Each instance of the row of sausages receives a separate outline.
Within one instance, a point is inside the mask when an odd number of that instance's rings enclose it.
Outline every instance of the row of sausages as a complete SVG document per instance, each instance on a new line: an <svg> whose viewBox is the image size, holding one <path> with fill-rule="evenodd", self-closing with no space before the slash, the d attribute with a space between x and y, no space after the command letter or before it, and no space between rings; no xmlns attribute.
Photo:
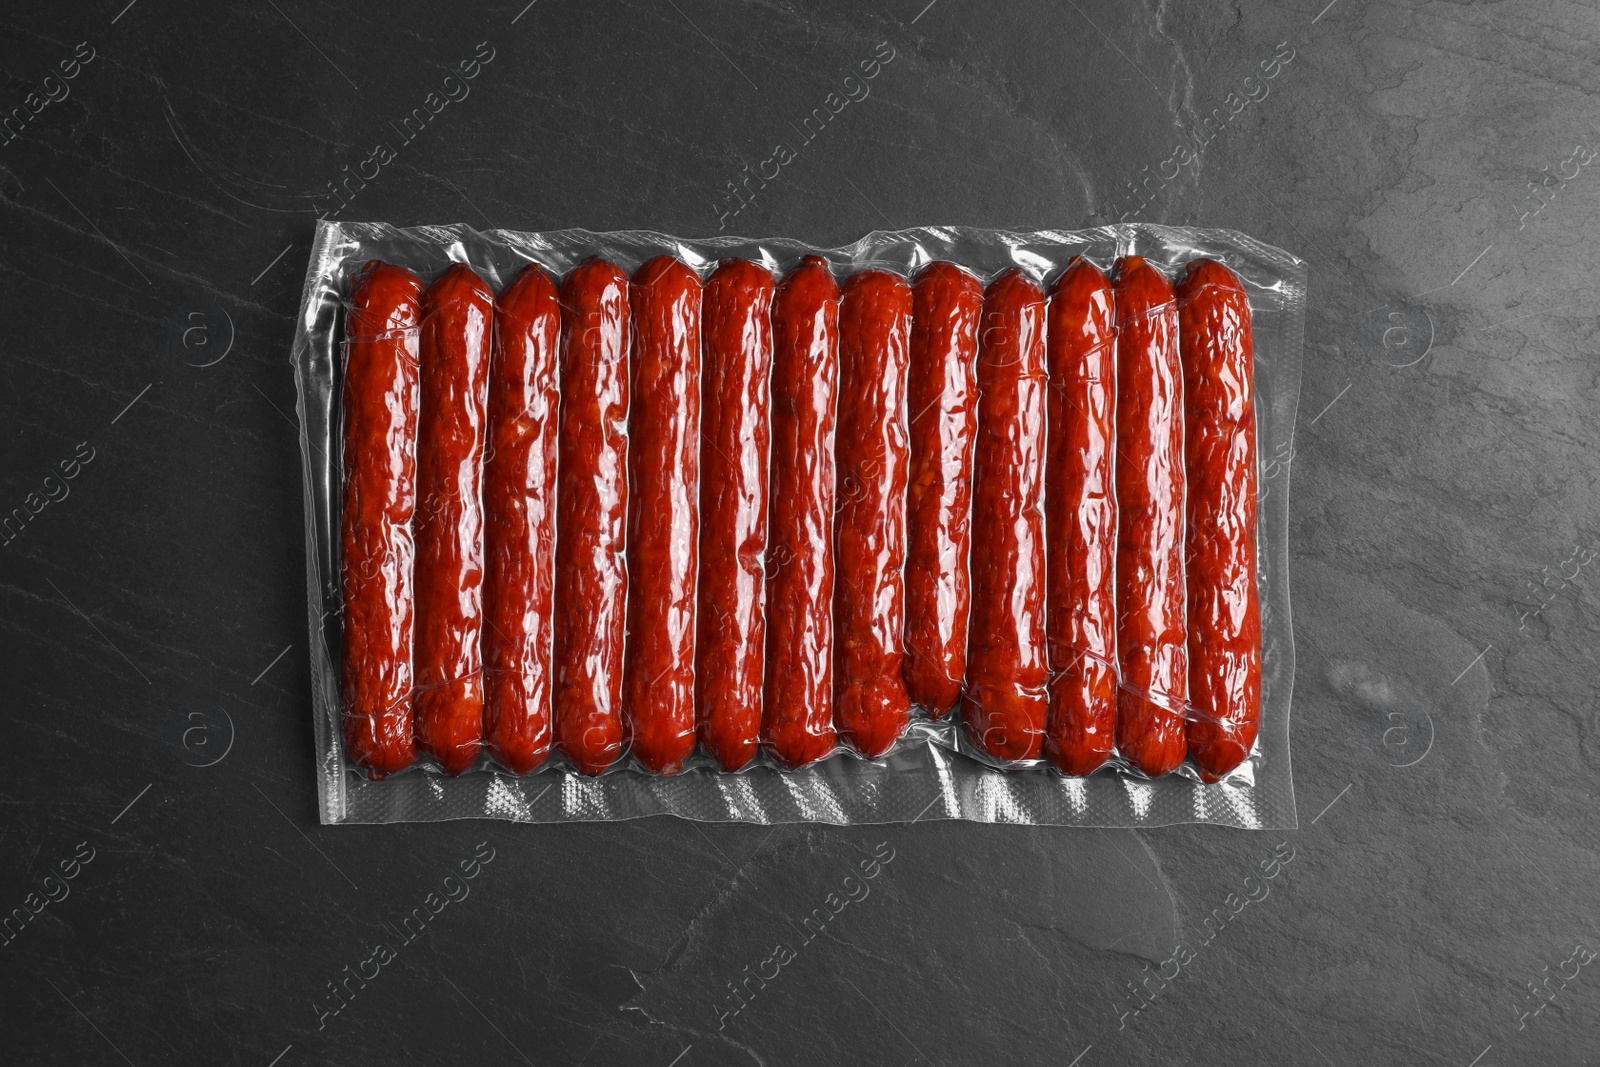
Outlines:
<svg viewBox="0 0 1600 1067"><path fill-rule="evenodd" d="M844 744L872 759L894 747L918 705L936 720L958 709L967 740L1001 762L1044 759L1067 775L1089 774L1117 752L1144 776L1162 776L1190 757L1210 782L1248 757L1260 719L1260 628L1256 573L1256 457L1250 312L1240 279L1215 260L1191 261L1177 283L1139 256L1118 260L1113 280L1078 257L1044 288L1018 267L984 284L960 265L934 261L912 278L872 268L838 281L824 259L808 256L779 280L754 261L724 260L703 279L680 259L658 256L629 275L594 258L560 280L532 264L497 296L471 268L457 263L426 288L410 270L373 260L356 276L348 312L343 400L342 675L345 743L355 762L376 779L411 765L420 750L453 775L474 764L482 747L519 775L537 768L555 747L582 773L596 775L629 751L653 773L676 773L698 744L725 770L742 768L763 748L783 767L809 765Z"/></svg>

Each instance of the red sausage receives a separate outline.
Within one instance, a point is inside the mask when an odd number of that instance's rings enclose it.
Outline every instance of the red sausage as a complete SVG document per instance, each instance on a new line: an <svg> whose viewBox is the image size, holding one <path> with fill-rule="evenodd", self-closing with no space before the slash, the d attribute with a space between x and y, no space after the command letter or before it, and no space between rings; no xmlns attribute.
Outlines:
<svg viewBox="0 0 1600 1067"><path fill-rule="evenodd" d="M1077 256L1052 286L1047 317L1048 439L1045 478L1047 589L1047 650L1051 674L1045 752L1051 763L1067 775L1086 775L1105 763L1113 748L1117 703L1115 580L1117 513L1114 484L1115 322L1113 291L1102 271Z"/></svg>
<svg viewBox="0 0 1600 1067"><path fill-rule="evenodd" d="M835 498L835 429L839 336L839 291L824 259L808 257L778 285L773 303L772 440L770 479L770 538L766 564L766 667L762 716L762 742L777 762L790 768L809 764L833 752L837 740L833 720L833 601L834 569L831 525Z"/></svg>
<svg viewBox="0 0 1600 1067"><path fill-rule="evenodd" d="M623 687L624 714L634 755L651 771L676 774L695 744L694 675L695 600L698 536L701 282L695 272L675 258L661 256L648 261L635 273L629 287L632 328L628 462L628 564L630 589Z"/></svg>
<svg viewBox="0 0 1600 1067"><path fill-rule="evenodd" d="M1116 736L1117 746L1133 767L1150 777L1166 774L1181 764L1186 752L1184 719L1187 696L1184 554L1184 425L1177 310L1172 286L1161 272L1135 255L1119 260L1114 291L1118 324L1116 493L1119 519L1117 551L1117 640L1121 669Z"/></svg>
<svg viewBox="0 0 1600 1067"><path fill-rule="evenodd" d="M752 759L759 745L765 634L762 597L762 561L767 539L768 409L773 342L770 314L775 285L771 272L755 263L736 259L724 261L710 276L703 292L702 411L700 450L700 542L695 660L696 714L700 742L725 770L737 770Z"/></svg>
<svg viewBox="0 0 1600 1067"><path fill-rule="evenodd" d="M419 416L415 658L416 664L415 730L418 747L435 758L448 775L460 774L476 760L481 743L484 709L481 648L483 560L482 463L486 431L486 396L493 318L493 293L467 265L455 263L422 294L421 407Z"/></svg>
<svg viewBox="0 0 1600 1067"><path fill-rule="evenodd" d="M562 317L553 644L553 723L555 744L582 774L596 775L616 760L622 749L621 687L628 574L624 554L627 452L629 307L628 278L620 269L596 258L576 267L562 283L560 298Z"/></svg>
<svg viewBox="0 0 1600 1067"><path fill-rule="evenodd" d="M958 703L965 668L970 592L968 569L973 438L976 430L976 381L977 325L983 298L981 284L972 274L949 262L934 262L921 271L913 286L913 315L907 389L910 453L907 511L905 678L910 699L939 720Z"/></svg>
<svg viewBox="0 0 1600 1067"><path fill-rule="evenodd" d="M412 710L414 609L412 525L416 502L416 449L419 379L420 280L410 271L373 260L355 277L347 325L343 412L341 578L344 608L341 665L344 739L351 758L375 780L408 766L415 760Z"/></svg>
<svg viewBox="0 0 1600 1067"><path fill-rule="evenodd" d="M484 734L494 758L517 774L526 774L545 760L551 746L551 624L556 485L556 438L559 401L557 374L560 310L556 286L542 267L531 263L496 299L495 340L489 391L489 443L484 476L485 547L485 624L483 635L485 674Z"/></svg>
<svg viewBox="0 0 1600 1067"><path fill-rule="evenodd" d="M840 396L836 442L838 495L834 524L836 579L834 586L835 638L835 724L842 737L861 754L873 759L889 751L908 725L910 704L902 674L906 491L909 461L904 394L912 308L911 286L897 274L868 269L852 275L843 287L840 305Z"/></svg>
<svg viewBox="0 0 1600 1067"><path fill-rule="evenodd" d="M1191 261L1177 291L1185 413L1185 460L1188 477L1187 604L1190 704L1186 741L1205 782L1217 781L1247 758L1259 730L1261 683L1261 623L1256 573L1257 473L1251 320L1248 297L1236 274L1216 261Z"/></svg>
<svg viewBox="0 0 1600 1067"><path fill-rule="evenodd" d="M971 624L963 705L964 726L970 739L991 755L1002 760L1035 759L1041 752L1046 718L1048 670L1045 647L1045 564L1042 495L1046 437L1043 293L1020 268L1010 268L991 282L984 296L977 359L978 421L974 460Z"/></svg>

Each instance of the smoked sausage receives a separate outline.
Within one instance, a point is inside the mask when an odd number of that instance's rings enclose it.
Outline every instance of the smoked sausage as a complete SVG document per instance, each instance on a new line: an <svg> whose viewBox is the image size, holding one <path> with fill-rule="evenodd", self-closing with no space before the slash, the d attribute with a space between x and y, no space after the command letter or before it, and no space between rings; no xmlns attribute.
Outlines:
<svg viewBox="0 0 1600 1067"><path fill-rule="evenodd" d="M653 773L677 773L695 744L694 656L699 494L701 283L695 272L676 258L660 255L641 266L630 281L631 335L628 465L628 565L630 588L623 686L624 717L633 754Z"/></svg>
<svg viewBox="0 0 1600 1067"><path fill-rule="evenodd" d="M1048 436L1045 476L1047 583L1047 651L1051 675L1044 756L1064 774L1087 775L1105 762L1113 749L1117 704L1117 671L1115 630L1116 500L1114 487L1116 322L1111 284L1094 264L1076 256L1051 287L1047 316Z"/></svg>
<svg viewBox="0 0 1600 1067"><path fill-rule="evenodd" d="M1203 259L1190 262L1176 292L1183 381L1186 471L1188 480L1186 557L1189 682L1188 749L1206 782L1219 780L1247 758L1259 730L1261 686L1261 623L1256 571L1257 461L1251 320L1248 296L1236 275L1219 261Z"/></svg>
<svg viewBox="0 0 1600 1067"><path fill-rule="evenodd" d="M416 503L416 446L419 397L420 280L409 270L373 260L354 279L347 324L342 429L341 585L343 598L341 677L344 740L350 757L375 780L411 765L415 758L413 710L414 560L413 522Z"/></svg>
<svg viewBox="0 0 1600 1067"><path fill-rule="evenodd" d="M775 285L769 270L749 260L731 259L720 264L706 282L702 300L702 402L700 452L700 543L695 658L696 717L699 741L724 770L736 770L748 763L759 746L764 653L763 566L768 518L769 389L773 344L770 314Z"/></svg>
<svg viewBox="0 0 1600 1067"><path fill-rule="evenodd" d="M630 306L627 275L612 264L593 258L569 272L561 287L560 400L555 561L553 666L553 742L582 774L597 775L619 757L622 747L621 690L628 577L624 552L628 489L626 480Z"/></svg>
<svg viewBox="0 0 1600 1067"><path fill-rule="evenodd" d="M976 427L975 361L982 286L975 276L951 262L933 262L922 270L913 284L913 312L907 388L910 459L907 504L905 679L910 699L939 720L958 704L965 667L970 593L968 569L973 439Z"/></svg>
<svg viewBox="0 0 1600 1067"><path fill-rule="evenodd" d="M908 466L905 390L912 305L910 284L896 273L873 269L854 273L843 286L840 304L840 395L836 442L838 497L834 520L835 724L844 740L865 757L876 758L887 752L908 726L910 703L903 676L905 513Z"/></svg>
<svg viewBox="0 0 1600 1067"><path fill-rule="evenodd" d="M835 500L835 431L839 338L839 290L825 260L809 255L777 285L772 308L773 343L769 537L765 571L767 622L761 734L763 746L782 766L798 768L832 753L837 740L833 720L833 617L834 558L831 526Z"/></svg>
<svg viewBox="0 0 1600 1067"><path fill-rule="evenodd" d="M1126 256L1118 261L1114 295L1118 323L1116 492L1118 513L1117 570L1117 643L1121 668L1116 735L1117 747L1133 768L1152 778L1173 771L1186 757L1185 710L1188 696L1184 564L1184 435L1183 382L1179 359L1178 317L1173 288L1164 274L1139 256Z"/></svg>
<svg viewBox="0 0 1600 1067"><path fill-rule="evenodd" d="M556 441L559 407L557 380L560 311L557 287L543 267L530 263L497 298L488 403L489 431L484 477L485 561L483 650L485 671L484 735L493 757L516 774L526 774L543 762L551 746L551 655L556 483Z"/></svg>
<svg viewBox="0 0 1600 1067"><path fill-rule="evenodd" d="M481 649L483 561L482 465L486 433L487 381L493 323L493 293L467 265L456 262L421 295L421 402L418 430L418 476L415 663L416 669L415 725L418 748L436 759L447 774L460 774L476 760L481 745L484 706Z"/></svg>
<svg viewBox="0 0 1600 1067"><path fill-rule="evenodd" d="M1010 268L992 280L983 297L977 363L977 429L973 461L972 602L962 720L969 739L998 760L1036 759L1041 753L1046 718L1048 669L1045 646L1046 571L1042 498L1046 437L1043 293L1021 268Z"/></svg>

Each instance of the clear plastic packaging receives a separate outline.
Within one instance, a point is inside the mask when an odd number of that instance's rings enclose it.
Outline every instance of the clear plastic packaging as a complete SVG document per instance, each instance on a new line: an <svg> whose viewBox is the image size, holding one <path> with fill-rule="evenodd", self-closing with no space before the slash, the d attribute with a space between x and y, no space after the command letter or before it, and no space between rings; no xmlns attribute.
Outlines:
<svg viewBox="0 0 1600 1067"><path fill-rule="evenodd" d="M1291 452L1301 371L1306 271L1301 259L1236 232L1129 224L1077 231L1012 232L941 226L870 234L850 246L821 250L789 240L683 240L651 232L480 232L461 225L413 227L323 221L317 227L293 349L304 464L311 665L320 816L323 823L380 823L482 817L527 822L614 820L666 813L703 821L878 823L944 818L1007 823L1131 827L1197 822L1248 828L1289 827L1296 823L1289 754L1289 714L1294 668L1287 567L1288 465L1271 461ZM426 759L377 781L366 776L343 743L340 660L344 589L341 579L342 421L347 326L355 277L371 259L407 268L427 285L462 263L500 294L530 262L540 264L557 283L593 256L630 274L658 255L676 258L705 283L724 259L750 260L781 280L807 257L820 257L841 287L873 268L910 279L935 260L957 263L984 285L1013 268L1024 321L1043 323L1039 294L1050 293L1073 257L1083 256L1108 274L1118 258L1138 255L1176 285L1189 262L1206 257L1228 266L1245 287L1253 336L1257 517L1256 587L1261 605L1260 731L1243 763L1208 785L1191 757L1171 773L1147 779L1118 752L1086 777L1066 777L1042 757L999 761L979 747L962 727L965 709L914 707L909 725L886 753L868 760L843 743L818 762L785 768L764 748L735 771L724 771L703 736L675 774L654 774L625 752L598 774L581 774L559 750L526 775L513 774L491 756L494 735L464 772L452 777ZM893 283L860 299L908 300ZM860 492L841 465L839 498ZM1025 398L1029 372L1002 378ZM903 389L891 402L918 428ZM983 405L981 388L957 404Z"/></svg>

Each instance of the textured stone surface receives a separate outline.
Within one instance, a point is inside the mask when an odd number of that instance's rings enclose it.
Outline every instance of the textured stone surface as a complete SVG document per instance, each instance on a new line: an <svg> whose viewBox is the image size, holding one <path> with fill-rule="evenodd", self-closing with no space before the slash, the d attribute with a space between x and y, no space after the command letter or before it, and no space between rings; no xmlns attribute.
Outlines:
<svg viewBox="0 0 1600 1067"><path fill-rule="evenodd" d="M1598 949L1595 688L1597 502L1595 292L1600 167L1578 163L1596 145L1594 9L1558 3L1033 4L560 3L326 8L303 1L179 6L112 3L21 8L0 17L0 113L24 107L25 128L0 148L3 507L39 512L0 552L7 696L0 909L22 906L63 863L75 874L0 953L4 1041L27 1063L489 1063L796 1064L1581 1063L1600 1046L1600 969L1573 948ZM321 829L314 820L299 465L288 347L314 212L382 140L397 150L341 218L714 233L726 184L759 163L883 41L894 57L727 229L839 243L874 228L941 222L1026 228L1084 225L1117 216L1240 229L1302 254L1313 277L1290 531L1299 665L1293 733L1301 829L1265 834L1169 829L1137 833L934 824L856 828L701 826L670 820L551 828L484 823ZM396 128L482 41L494 58L408 142ZM485 840L495 858L408 943L398 927ZM801 924L860 862L888 854L868 888L814 932ZM395 954L337 1015L327 987L383 941ZM83 40L95 54L39 113L53 72ZM727 987L775 961L738 1004Z"/></svg>

